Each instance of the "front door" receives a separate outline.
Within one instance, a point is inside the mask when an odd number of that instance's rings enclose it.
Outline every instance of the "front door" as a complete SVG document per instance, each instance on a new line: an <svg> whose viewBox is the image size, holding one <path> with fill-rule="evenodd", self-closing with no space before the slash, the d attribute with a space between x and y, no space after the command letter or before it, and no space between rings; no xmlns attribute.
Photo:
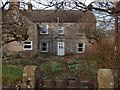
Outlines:
<svg viewBox="0 0 120 90"><path fill-rule="evenodd" d="M65 49L64 45L65 47L64 42L58 42L58 46L57 44L58 47L57 54L61 56L65 54Z"/></svg>

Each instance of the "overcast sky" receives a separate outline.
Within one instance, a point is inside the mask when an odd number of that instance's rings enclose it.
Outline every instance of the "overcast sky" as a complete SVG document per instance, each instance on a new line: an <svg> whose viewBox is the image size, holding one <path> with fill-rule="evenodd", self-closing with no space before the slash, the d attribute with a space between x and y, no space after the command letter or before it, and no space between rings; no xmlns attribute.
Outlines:
<svg viewBox="0 0 120 90"><path fill-rule="evenodd" d="M27 2L31 1L34 7L33 10L35 8L39 8L43 9L41 5L40 7L40 5L35 3L34 1L40 2L43 3L48 3L48 1L53 1L51 0L22 0L26 2ZM77 1L85 2L86 5L90 4L92 1L93 0L79 0ZM72 0L54 0L58 2L65 1L74 1ZM54 8L53 6L51 9ZM76 1L78 0L73 0Z"/></svg>
<svg viewBox="0 0 120 90"><path fill-rule="evenodd" d="M62 1L78 1L85 2L86 5L90 4L92 1L97 1L95 2L102 1L103 2L107 0L54 0L59 2ZM43 3L49 1L53 1L51 0L19 0L21 1L27 2L26 3L30 1L34 3L32 4L35 4L36 7L36 4L34 2L34 1L41 2ZM120 0L108 0L106 1L112 2L116 2L120 1ZM1 2L4 2L9 1L7 0L0 0L0 7L2 4ZM11 1L11 2L14 1L18 1L18 0L8 0Z"/></svg>
<svg viewBox="0 0 120 90"><path fill-rule="evenodd" d="M30 3L31 1L34 7L33 9L38 8L42 8L42 6L40 6L33 1L35 1L39 2L46 3L49 1L53 1L51 0L19 0L22 1L26 2L26 3L30 1ZM74 0L77 1L85 2L86 6L87 5L93 1L94 0ZM8 0L0 0L0 6L2 6L2 2L6 3L5 2ZM74 1L72 0L54 0L59 2L62 1ZM12 1L16 1L14 0L9 0Z"/></svg>

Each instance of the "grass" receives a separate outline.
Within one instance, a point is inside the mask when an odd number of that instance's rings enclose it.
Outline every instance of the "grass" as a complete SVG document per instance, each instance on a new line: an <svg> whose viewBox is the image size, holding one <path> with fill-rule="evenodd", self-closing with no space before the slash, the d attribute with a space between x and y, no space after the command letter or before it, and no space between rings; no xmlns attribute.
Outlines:
<svg viewBox="0 0 120 90"><path fill-rule="evenodd" d="M60 63L54 61L50 63L51 65L51 69L52 71L56 71L57 72L58 71L59 72L63 70L64 69Z"/></svg>
<svg viewBox="0 0 120 90"><path fill-rule="evenodd" d="M8 86L6 87L10 86L10 84L14 83L14 84L19 81L23 79L22 78L23 71L21 67L10 65L2 65L2 82L3 86Z"/></svg>
<svg viewBox="0 0 120 90"><path fill-rule="evenodd" d="M17 66L10 65L6 66L8 65L3 65L2 68L2 73L3 75L16 76L21 77L22 75L22 68Z"/></svg>

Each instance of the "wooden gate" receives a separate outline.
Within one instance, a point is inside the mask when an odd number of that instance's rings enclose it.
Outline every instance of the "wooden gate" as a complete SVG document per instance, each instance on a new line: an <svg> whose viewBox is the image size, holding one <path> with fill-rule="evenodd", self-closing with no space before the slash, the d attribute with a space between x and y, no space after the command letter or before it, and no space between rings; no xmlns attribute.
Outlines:
<svg viewBox="0 0 120 90"><path fill-rule="evenodd" d="M40 90L40 88L64 88L62 89L67 88L69 88L67 89L72 88L78 89L79 88L83 88L91 90L96 90L97 88L97 81L93 80L42 80L42 82L38 82L40 81L36 82L36 87L37 89L35 90Z"/></svg>

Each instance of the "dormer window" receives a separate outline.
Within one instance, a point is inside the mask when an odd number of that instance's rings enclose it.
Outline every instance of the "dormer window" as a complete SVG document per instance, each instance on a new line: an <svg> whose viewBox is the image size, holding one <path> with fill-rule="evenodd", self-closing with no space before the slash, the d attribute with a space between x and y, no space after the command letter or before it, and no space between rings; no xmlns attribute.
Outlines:
<svg viewBox="0 0 120 90"><path fill-rule="evenodd" d="M40 32L40 34L48 34L48 31L49 25L45 24L46 25L39 25L38 28Z"/></svg>
<svg viewBox="0 0 120 90"><path fill-rule="evenodd" d="M58 29L58 33L60 34L64 34L64 27L63 26L59 26Z"/></svg>

